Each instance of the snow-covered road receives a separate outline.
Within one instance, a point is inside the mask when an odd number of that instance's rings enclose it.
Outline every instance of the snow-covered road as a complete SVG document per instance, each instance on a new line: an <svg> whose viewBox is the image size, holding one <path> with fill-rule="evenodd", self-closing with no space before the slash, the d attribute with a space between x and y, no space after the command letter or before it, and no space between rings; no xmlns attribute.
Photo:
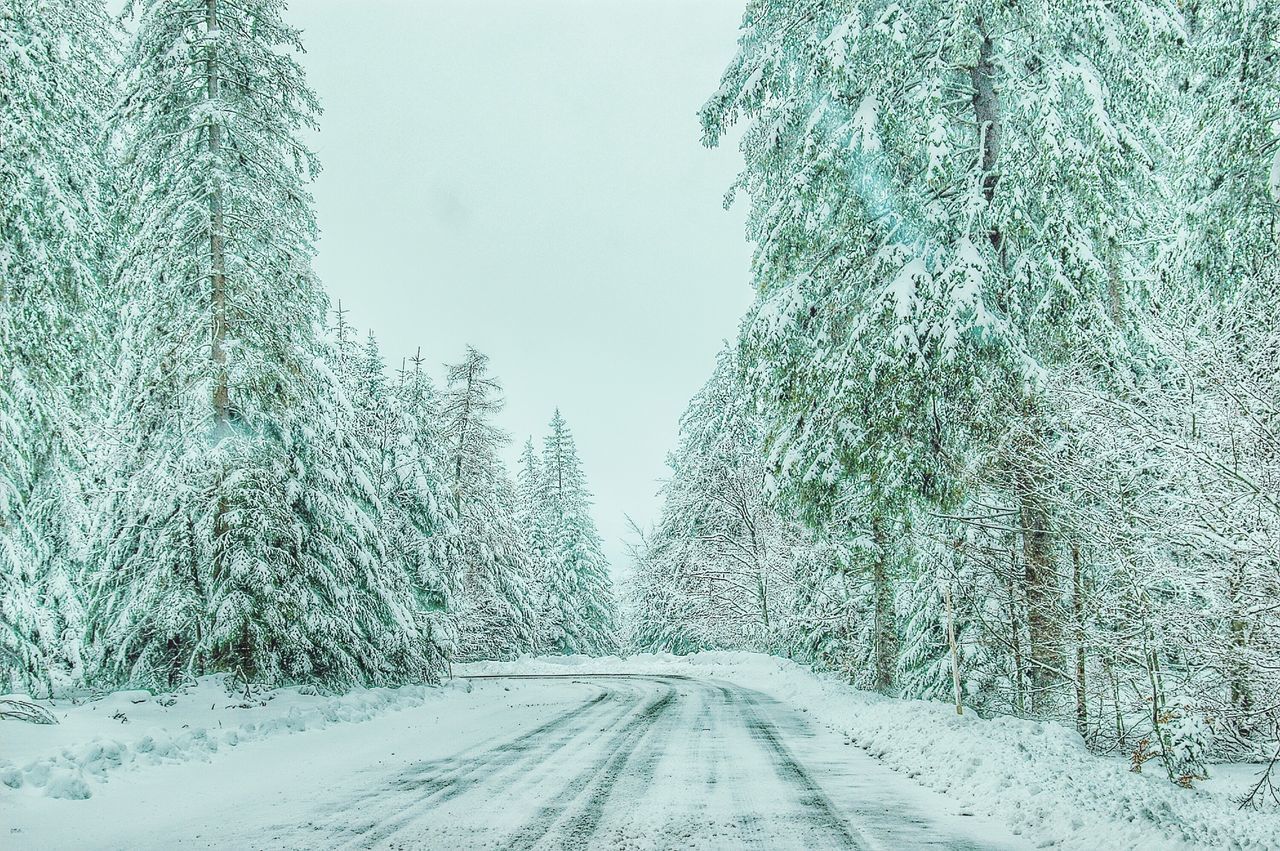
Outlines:
<svg viewBox="0 0 1280 851"><path fill-rule="evenodd" d="M661 674L473 678L474 690L367 721L244 744L205 763L149 767L117 778L84 801L27 800L6 839L10 848L513 848L762 848L1021 848L1005 830L983 819L960 814L951 800L921 788L808 720L805 714L761 693L725 682Z"/></svg>
<svg viewBox="0 0 1280 851"><path fill-rule="evenodd" d="M413 846L535 848L834 848L1003 847L997 842L978 842L970 825L943 824L925 814L915 793L914 807L878 784L892 774L860 753L813 731L801 714L760 693L722 682L663 675L559 676L564 685L583 691L583 702L514 738L482 746L443 760L424 762L399 777L394 787L402 814L359 835L355 842ZM385 803L386 790L370 792L370 799Z"/></svg>

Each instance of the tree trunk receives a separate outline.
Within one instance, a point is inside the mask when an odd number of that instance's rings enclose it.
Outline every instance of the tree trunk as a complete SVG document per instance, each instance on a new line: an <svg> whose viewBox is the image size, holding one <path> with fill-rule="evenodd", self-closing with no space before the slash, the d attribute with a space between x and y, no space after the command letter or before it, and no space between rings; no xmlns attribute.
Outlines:
<svg viewBox="0 0 1280 851"><path fill-rule="evenodd" d="M1159 754L1169 779L1175 781L1175 774L1170 752L1170 744L1165 733L1166 702L1158 654L1154 649L1147 649L1145 655L1147 663L1147 670L1152 691L1152 724L1154 736L1160 747Z"/></svg>
<svg viewBox="0 0 1280 851"><path fill-rule="evenodd" d="M876 551L872 577L873 587L873 687L879 691L887 691L892 687L896 655L896 634L894 620L892 588L889 573L889 547L882 519L872 518L872 533Z"/></svg>
<svg viewBox="0 0 1280 851"><path fill-rule="evenodd" d="M461 517L462 481L465 449L468 428L470 424L470 411L474 382L475 366L473 360L468 365L468 374L458 441L457 454L455 461L455 475L454 494L455 512Z"/></svg>
<svg viewBox="0 0 1280 851"><path fill-rule="evenodd" d="M944 585L944 601L945 605L947 634L950 651L955 707L957 715L963 715L963 709L961 695L961 686L958 651L954 627L954 616L950 586Z"/></svg>
<svg viewBox="0 0 1280 851"><path fill-rule="evenodd" d="M1110 684L1113 703L1116 740L1120 749L1124 750L1126 746L1127 736L1121 704L1120 683L1112 659L1114 654L1109 650L1103 656L1104 672Z"/></svg>
<svg viewBox="0 0 1280 851"><path fill-rule="evenodd" d="M1231 709L1238 716L1232 721L1239 736L1246 737L1250 734L1249 716L1253 708L1253 697L1249 679L1249 668L1247 658L1247 623L1242 614L1243 604L1241 597L1244 584L1243 568L1238 561L1232 565L1228 580L1227 597L1230 613L1227 669L1229 682L1229 696Z"/></svg>
<svg viewBox="0 0 1280 851"><path fill-rule="evenodd" d="M229 395L225 345L227 328L225 263L224 202L221 186L216 179L211 187L208 201L210 210L211 354L215 382L213 400L215 433L219 439L225 435L229 426ZM220 71L217 59L217 47L211 44L206 49L206 97L212 105L220 99ZM222 144L220 120L216 117L210 120L207 130L208 149L213 161L217 161ZM206 36L213 38L219 32L218 11L218 0L206 0Z"/></svg>
<svg viewBox="0 0 1280 851"><path fill-rule="evenodd" d="M754 562L757 584L758 601L764 628L767 632L770 625L770 619L767 594L768 593L765 569L767 562L767 554L758 534L755 518L744 516L750 535L752 557Z"/></svg>
<svg viewBox="0 0 1280 851"><path fill-rule="evenodd" d="M216 443L229 435L230 425L228 377L224 344L227 330L226 301L224 201L220 179L215 177L209 190L210 234L210 354L214 383L212 402L213 412L213 438ZM220 580L224 563L228 529L227 519L229 504L223 487L225 478L219 470L216 491L218 495L213 518L212 571L216 585ZM206 98L214 110L220 97L220 74L216 44L209 44L205 53ZM207 142L211 160L217 162L222 144L220 118L216 116L208 119ZM206 37L217 38L219 29L218 0L206 0ZM232 651L244 665L251 667L251 660L242 641Z"/></svg>
<svg viewBox="0 0 1280 851"><path fill-rule="evenodd" d="M1013 706L1015 714L1022 716L1025 711L1024 691L1025 683L1025 669L1022 650L1021 633L1021 622L1015 578L1017 574L1017 548L1011 543L1010 552L1010 566L1006 581L1010 630L1010 645L1014 668L1013 681Z"/></svg>
<svg viewBox="0 0 1280 851"><path fill-rule="evenodd" d="M1082 737L1087 737L1088 727L1086 696L1086 659L1082 571L1079 547L1073 545L1072 550L1073 567L1072 576L1072 605L1076 635L1075 650L1075 717L1077 729Z"/></svg>
<svg viewBox="0 0 1280 851"><path fill-rule="evenodd" d="M1062 646L1057 609L1058 581L1048 508L1038 491L1032 476L1024 465L1014 471L1014 485L1019 506L1023 545L1023 583L1026 596L1031 707L1032 712L1043 717L1058 709L1062 680Z"/></svg>
<svg viewBox="0 0 1280 851"><path fill-rule="evenodd" d="M989 206L993 200L998 180L998 165L1001 141L999 102L995 89L995 46L991 36L987 33L984 20L979 16L976 24L983 37L979 45L978 61L970 70L972 90L972 98L981 154L980 166L983 177L983 191L985 200ZM988 233L988 239L1004 264L1005 258L1002 234L998 227L992 226Z"/></svg>

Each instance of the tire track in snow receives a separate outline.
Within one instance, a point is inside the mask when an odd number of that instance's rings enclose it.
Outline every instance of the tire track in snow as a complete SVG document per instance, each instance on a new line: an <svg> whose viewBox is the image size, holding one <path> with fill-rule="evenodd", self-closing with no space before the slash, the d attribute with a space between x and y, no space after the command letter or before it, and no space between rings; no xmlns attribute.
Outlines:
<svg viewBox="0 0 1280 851"><path fill-rule="evenodd" d="M731 797L734 807L740 842L744 847L765 850L768 846L766 833L760 822L759 809L755 800L748 793L750 786L737 782L730 782ZM729 709L736 709L736 698L731 687L725 685L709 686L720 700L719 707L722 711L717 716L717 724L726 725L724 717Z"/></svg>
<svg viewBox="0 0 1280 851"><path fill-rule="evenodd" d="M776 725L764 718L760 711L762 695L752 693L745 689L726 689L726 696L741 714L751 736L769 755L779 778L799 794L799 802L809 816L811 825L827 833L836 840L836 847L862 849L870 847L865 837L842 817L828 795L784 743Z"/></svg>
<svg viewBox="0 0 1280 851"><path fill-rule="evenodd" d="M629 800L638 801L654 778L659 760L666 752L662 745L666 735L678 729L682 716L668 711L676 701L678 690L673 689L670 682L663 681L669 690L661 700L661 709L647 717L648 725L636 738L609 758L601 768L589 795L585 791L575 797L576 811L568 814L562 819L559 827L547 832L546 837L555 834L559 839L559 847L573 850L588 848L599 831L610 801L619 798L623 789L635 792Z"/></svg>
<svg viewBox="0 0 1280 851"><path fill-rule="evenodd" d="M734 782L720 784L724 767L733 765L717 732L724 730L724 705L715 686L692 680L679 684L683 713L668 713L664 722L642 741L620 777L595 808L591 836L579 846L566 843L566 847L596 847L614 849L635 849L653 846L656 840L665 841L670 848L684 848L708 837L722 847L747 848L765 847L758 842L760 837L742 834L741 827L745 820L737 815L739 798ZM623 802L623 806L609 806L611 802Z"/></svg>
<svg viewBox="0 0 1280 851"><path fill-rule="evenodd" d="M621 703L619 693L602 688L598 695L542 724L511 739L493 743L491 739L461 753L443 759L421 763L412 767L393 783L392 789L405 793L426 792L399 811L396 817L356 830L346 847L372 847L386 840L429 810L484 785L530 761L539 762L538 755L548 747L559 748L580 734L599 719L608 718L612 722L634 711L631 703ZM364 805L385 799L388 790L380 788L372 790L352 803L346 810L359 809Z"/></svg>
<svg viewBox="0 0 1280 851"><path fill-rule="evenodd" d="M558 822L566 821L569 828L560 847L569 848L585 848L598 828L608 794L641 740L653 731L655 722L664 715L674 702L677 692L671 685L660 678L653 678L667 689L657 699L647 703L620 729L615 732L603 755L594 761L584 764L555 797L544 804L533 819L528 822L509 840L507 847L516 851L524 851L534 847L552 832ZM577 814L565 816L574 807L578 808Z"/></svg>

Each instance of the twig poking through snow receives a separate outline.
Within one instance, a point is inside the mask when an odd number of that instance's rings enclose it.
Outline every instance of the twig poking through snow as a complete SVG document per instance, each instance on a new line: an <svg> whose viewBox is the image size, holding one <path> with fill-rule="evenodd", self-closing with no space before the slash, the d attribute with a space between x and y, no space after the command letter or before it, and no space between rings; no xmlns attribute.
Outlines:
<svg viewBox="0 0 1280 851"><path fill-rule="evenodd" d="M59 723L56 718L49 710L36 704L16 699L6 698L0 700L0 719L10 719L24 721L37 724L50 725Z"/></svg>

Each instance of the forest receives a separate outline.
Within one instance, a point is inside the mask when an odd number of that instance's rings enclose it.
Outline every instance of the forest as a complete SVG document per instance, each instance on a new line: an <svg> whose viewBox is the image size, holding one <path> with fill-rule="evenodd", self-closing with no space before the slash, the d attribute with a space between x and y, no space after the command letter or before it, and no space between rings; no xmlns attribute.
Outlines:
<svg viewBox="0 0 1280 851"><path fill-rule="evenodd" d="M954 702L957 709L1073 724L1091 747L1191 786L1214 760L1273 760L1280 728L1280 144L1280 6L1266 2L776 2L757 0L746 11L737 55L699 115L708 146L740 127L745 168L731 191L748 204L756 302L682 420L660 518L638 544L629 618L638 648L684 653L709 648L761 649L840 672L858 686L897 696Z"/></svg>
<svg viewBox="0 0 1280 851"><path fill-rule="evenodd" d="M136 3L129 32L96 0L5 1L0 9L0 682L38 696L79 688L172 687L207 673L226 672L252 683L314 683L332 688L438 681L453 661L543 652L605 652L617 647L613 592L573 434L557 411L540 452L529 442L517 482L501 461L508 437L494 424L504 393L484 354L469 348L435 381L422 351L388 365L373 335L362 336L330 303L312 268L317 229L307 185L320 165L302 141L320 108L295 57L303 46L280 1L152 0Z"/></svg>

